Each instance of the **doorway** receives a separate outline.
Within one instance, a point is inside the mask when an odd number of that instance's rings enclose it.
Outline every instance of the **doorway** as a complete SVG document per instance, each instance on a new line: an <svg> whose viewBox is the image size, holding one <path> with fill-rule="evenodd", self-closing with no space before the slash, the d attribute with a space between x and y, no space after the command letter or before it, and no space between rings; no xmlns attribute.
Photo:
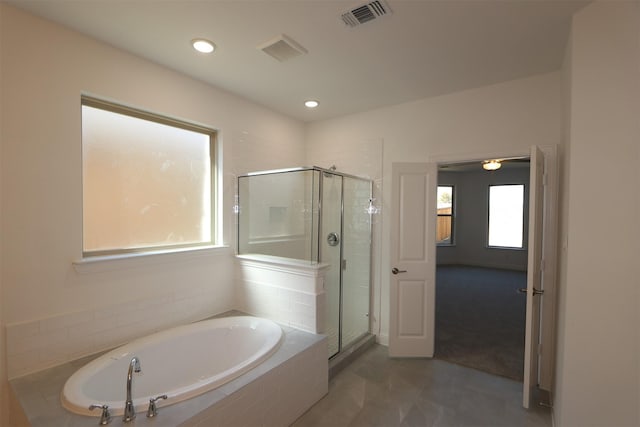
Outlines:
<svg viewBox="0 0 640 427"><path fill-rule="evenodd" d="M438 212L436 262L435 358L473 368L519 381L523 380L526 296L517 291L527 286L527 246L529 158L521 158L503 162L499 170L485 171L479 162L440 165L438 173Z"/></svg>
<svg viewBox="0 0 640 427"><path fill-rule="evenodd" d="M428 163L392 163L391 242L389 353L390 357L434 357L435 317L436 218L437 166L479 158L472 156L453 158L430 158ZM553 377L555 314L556 235L557 225L557 146L542 147L531 146L527 153L500 157L502 161L518 158L530 158L529 207L523 212L531 212L528 222L527 245L527 287L521 290L526 294L525 354L523 368L523 407L530 408L538 389L549 390Z"/></svg>

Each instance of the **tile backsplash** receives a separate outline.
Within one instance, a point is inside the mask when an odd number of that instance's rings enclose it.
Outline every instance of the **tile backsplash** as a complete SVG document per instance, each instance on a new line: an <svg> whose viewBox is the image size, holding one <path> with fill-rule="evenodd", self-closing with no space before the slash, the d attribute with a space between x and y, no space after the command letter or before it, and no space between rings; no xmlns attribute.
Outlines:
<svg viewBox="0 0 640 427"><path fill-rule="evenodd" d="M6 325L8 378L14 378L118 346L138 337L174 326L203 319L217 314L216 305L218 298L216 289L202 288L179 291L165 295L153 296L144 299L93 310L87 310L31 321Z"/></svg>

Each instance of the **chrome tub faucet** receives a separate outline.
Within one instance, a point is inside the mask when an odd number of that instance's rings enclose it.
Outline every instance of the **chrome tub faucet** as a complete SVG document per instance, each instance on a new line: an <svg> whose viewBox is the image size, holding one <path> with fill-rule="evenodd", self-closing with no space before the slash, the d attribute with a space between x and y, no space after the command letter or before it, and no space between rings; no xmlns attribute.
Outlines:
<svg viewBox="0 0 640 427"><path fill-rule="evenodd" d="M129 364L127 376L126 391L126 398L123 418L123 422L128 423L135 419L136 415L135 410L132 399L132 394L133 372L137 373L141 372L140 360L136 356L131 359Z"/></svg>

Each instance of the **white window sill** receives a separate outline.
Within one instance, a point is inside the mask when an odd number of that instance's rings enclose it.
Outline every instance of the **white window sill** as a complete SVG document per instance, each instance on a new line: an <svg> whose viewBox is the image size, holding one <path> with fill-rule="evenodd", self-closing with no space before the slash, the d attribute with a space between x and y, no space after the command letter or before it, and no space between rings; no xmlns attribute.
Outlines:
<svg viewBox="0 0 640 427"><path fill-rule="evenodd" d="M179 262L204 257L208 257L220 255L233 255L233 252L229 246L205 246L198 247L145 252L89 257L74 261L72 263L76 272L80 274L87 274L141 267L149 265L171 262Z"/></svg>
<svg viewBox="0 0 640 427"><path fill-rule="evenodd" d="M505 250L512 251L525 251L528 249L525 247L516 247L496 246L488 246L487 244L486 248L489 249Z"/></svg>

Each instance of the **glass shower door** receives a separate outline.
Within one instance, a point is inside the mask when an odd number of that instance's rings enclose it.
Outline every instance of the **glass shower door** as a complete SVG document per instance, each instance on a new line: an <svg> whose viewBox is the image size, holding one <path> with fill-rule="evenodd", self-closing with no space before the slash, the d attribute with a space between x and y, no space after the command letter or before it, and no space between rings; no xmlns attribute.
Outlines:
<svg viewBox="0 0 640 427"><path fill-rule="evenodd" d="M328 338L329 358L340 351L340 318L341 296L341 264L342 228L342 176L336 175L324 172L322 178L320 249L320 258L321 262L329 264L330 268L325 275L326 315L326 333Z"/></svg>
<svg viewBox="0 0 640 427"><path fill-rule="evenodd" d="M371 197L371 182L354 178L344 177L343 196L343 239L342 300L343 309L342 316L341 347L346 348L369 331L370 282L371 228L370 215L366 208Z"/></svg>

